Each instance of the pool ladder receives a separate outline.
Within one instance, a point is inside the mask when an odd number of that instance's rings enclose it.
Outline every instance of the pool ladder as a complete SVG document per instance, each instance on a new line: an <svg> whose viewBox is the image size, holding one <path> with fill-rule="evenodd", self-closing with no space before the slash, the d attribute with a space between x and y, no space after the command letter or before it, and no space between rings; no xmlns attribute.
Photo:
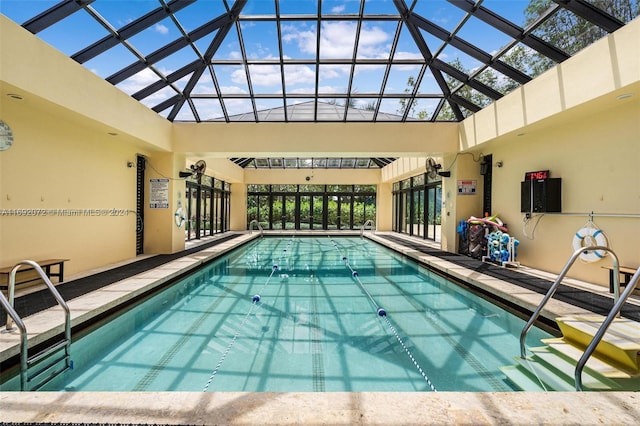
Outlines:
<svg viewBox="0 0 640 426"><path fill-rule="evenodd" d="M375 229L374 225L373 220L369 219L363 225L361 229L361 233L360 234L361 238L363 237L366 227L369 226L371 231Z"/></svg>
<svg viewBox="0 0 640 426"><path fill-rule="evenodd" d="M38 263L31 260L24 260L17 263L10 273L8 285L8 300L0 291L0 301L7 312L6 332L14 331L13 322L20 331L20 383L22 391L37 390L54 378L73 367L70 357L71 331L70 310L67 304ZM35 269L64 311L65 315L64 338L30 356L28 352L28 334L24 323L14 308L14 297L16 274L21 265L28 265Z"/></svg>
<svg viewBox="0 0 640 426"><path fill-rule="evenodd" d="M258 220L253 219L249 224L249 230L250 234L253 233L253 225L255 224L259 230L261 236L263 235L263 231L264 231Z"/></svg>
<svg viewBox="0 0 640 426"><path fill-rule="evenodd" d="M527 333L533 324L538 318L543 308L546 304L553 296L568 271L582 253L586 251L605 251L610 253L613 259L614 293L614 305L592 338L591 341L580 358L577 362L574 373L575 387L577 391L583 391L582 376L582 372L587 362L594 352L612 323L616 317L620 317L620 312L624 304L637 286L640 278L640 267L632 277L626 287L624 292L620 295L619 270L619 263L617 255L609 248L604 246L590 246L583 247L575 251L558 276L540 303L523 329L520 336L520 350L522 359L526 359L526 355L525 342Z"/></svg>

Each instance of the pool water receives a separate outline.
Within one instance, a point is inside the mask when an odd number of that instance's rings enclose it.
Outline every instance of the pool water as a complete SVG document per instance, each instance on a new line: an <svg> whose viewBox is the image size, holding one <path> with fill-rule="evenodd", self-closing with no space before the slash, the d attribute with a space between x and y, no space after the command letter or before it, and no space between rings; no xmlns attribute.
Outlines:
<svg viewBox="0 0 640 426"><path fill-rule="evenodd" d="M269 237L256 240L211 263L73 343L71 351L74 368L48 384L43 390L94 391L246 391L250 392L423 391L512 391L498 367L512 364L519 351L519 335L525 321L373 241L354 237ZM530 332L532 341L551 336L536 327Z"/></svg>

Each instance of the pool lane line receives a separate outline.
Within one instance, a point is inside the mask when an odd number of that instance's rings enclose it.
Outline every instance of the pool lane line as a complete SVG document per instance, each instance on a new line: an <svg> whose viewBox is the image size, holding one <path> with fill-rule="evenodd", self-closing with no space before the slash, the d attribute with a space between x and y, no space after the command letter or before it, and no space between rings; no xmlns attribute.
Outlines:
<svg viewBox="0 0 640 426"><path fill-rule="evenodd" d="M401 346L430 388L433 392L437 392L436 388L427 375L415 359L409 348L404 343L402 339L399 335L396 329L388 318L386 310L379 306L375 300L367 290L361 280L360 280L358 272L352 268L346 256L342 256L342 259L347 267L351 270L352 276L358 283L374 306L377 314L384 319L389 328L394 335ZM340 250L336 243L331 239L334 246L340 255Z"/></svg>
<svg viewBox="0 0 640 426"><path fill-rule="evenodd" d="M210 385L236 341L248 319L251 315L256 305L262 299L260 294L268 284L275 272L279 270L279 266L274 263L270 274L266 281L263 285L259 292L252 297L252 302L251 306L241 322L229 344L222 355L218 363L212 372L206 384L203 389L203 393L207 391Z"/></svg>

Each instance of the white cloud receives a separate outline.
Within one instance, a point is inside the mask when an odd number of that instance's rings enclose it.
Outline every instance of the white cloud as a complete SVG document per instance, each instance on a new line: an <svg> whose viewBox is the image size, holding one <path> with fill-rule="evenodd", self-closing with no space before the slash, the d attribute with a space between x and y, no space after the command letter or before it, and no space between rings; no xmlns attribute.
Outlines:
<svg viewBox="0 0 640 426"><path fill-rule="evenodd" d="M169 33L169 28L164 25L160 24L156 24L154 27L154 30L159 33L163 35L165 35Z"/></svg>

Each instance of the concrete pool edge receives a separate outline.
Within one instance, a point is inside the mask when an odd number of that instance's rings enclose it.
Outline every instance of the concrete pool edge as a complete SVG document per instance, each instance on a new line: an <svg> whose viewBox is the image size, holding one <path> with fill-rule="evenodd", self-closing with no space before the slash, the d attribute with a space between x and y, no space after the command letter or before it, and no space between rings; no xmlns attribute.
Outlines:
<svg viewBox="0 0 640 426"><path fill-rule="evenodd" d="M80 424L84 423L133 424L199 424L270 425L319 424L342 425L365 424L392 424L413 425L421 424L528 425L532 424L579 425L601 424L636 425L640 414L640 394L631 392L587 393L544 392L478 393L463 392L413 393L364 392L360 393L323 393L157 392L124 393L118 392L0 392L0 404L3 422L30 423L61 423Z"/></svg>

